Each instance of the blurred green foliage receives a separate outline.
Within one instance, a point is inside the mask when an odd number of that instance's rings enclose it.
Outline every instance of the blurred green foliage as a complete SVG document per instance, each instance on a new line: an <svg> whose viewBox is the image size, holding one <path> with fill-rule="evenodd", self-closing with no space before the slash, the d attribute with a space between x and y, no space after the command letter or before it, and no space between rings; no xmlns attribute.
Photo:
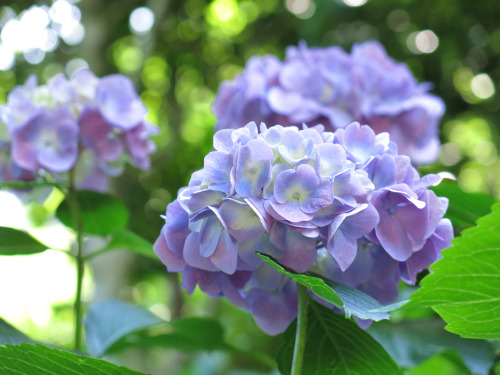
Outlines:
<svg viewBox="0 0 500 375"><path fill-rule="evenodd" d="M130 229L153 242L159 233L165 208L176 196L178 189L187 183L192 172L202 167L204 155L211 149L214 121L211 106L221 81L236 77L252 54L275 54L282 59L286 47L304 40L311 46L339 45L347 50L356 42L372 39L380 40L394 59L407 63L419 81L428 81L434 84L433 92L444 99L447 109L441 128L443 148L438 164L422 167L422 172L448 171L457 176L460 187L469 192L484 192L500 198L500 160L497 155L500 136L500 97L498 93L500 78L500 8L491 2L459 0L369 0L365 3L360 0L126 0L100 1L83 0L74 3L80 10L86 37L79 44L69 45L63 41L38 64L30 64L18 53L14 66L0 73L0 102L5 101L7 93L17 84L22 84L30 74L36 74L43 83L56 73L70 71L82 58L98 76L119 72L131 77L149 111L148 119L162 129L155 139L158 148L150 171L143 172L130 168L114 182L113 193L121 197L131 211ZM219 315L228 333L228 339L247 350L255 349L270 353L275 352L278 339L270 338L259 332L251 318L225 301L213 301L198 292L186 299L178 291L177 277L171 274L166 282L163 264L145 258L135 262L128 285L123 288L119 297L167 311L172 316ZM171 373L220 374L233 366L227 358L221 360L225 368L201 366L196 362L210 363L210 356L192 358L182 371ZM411 374L461 373L453 363L440 356L425 363ZM137 7L148 7L156 19L149 31L139 32L131 27L130 16ZM12 17L33 5L30 0L6 1L0 9L0 28ZM418 32L432 30L440 43L432 53L424 53L417 47ZM153 351L146 355L159 367L174 356ZM41 1L36 4L51 7L53 2ZM181 356L175 363L184 363L189 360ZM440 367L443 372L433 372L428 369ZM141 353L139 362L148 367ZM252 364L236 364L240 369ZM67 310L60 308L61 314L67 315Z"/></svg>

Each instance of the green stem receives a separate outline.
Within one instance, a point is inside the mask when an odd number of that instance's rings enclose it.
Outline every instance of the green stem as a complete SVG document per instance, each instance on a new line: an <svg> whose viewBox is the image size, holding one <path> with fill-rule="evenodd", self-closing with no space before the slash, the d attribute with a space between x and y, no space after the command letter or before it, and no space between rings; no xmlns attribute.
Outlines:
<svg viewBox="0 0 500 375"><path fill-rule="evenodd" d="M308 302L309 296L306 287L298 283L297 282L298 302L298 311L295 344L293 356L292 367L291 375L301 375L302 373L303 360L305 349L306 342L307 320L307 314Z"/></svg>
<svg viewBox="0 0 500 375"><path fill-rule="evenodd" d="M76 189L74 183L74 171L71 169L69 173L70 177L70 184L67 198L71 209L75 224L77 252L76 257L77 274L75 299L74 304L74 344L75 350L79 351L81 349L82 325L82 289L84 270L83 243L83 223Z"/></svg>
<svg viewBox="0 0 500 375"><path fill-rule="evenodd" d="M13 188L22 189L38 187L45 187L50 186L55 187L60 189L65 187L65 185L60 183L54 182L49 182L27 181L5 181L0 183L0 188Z"/></svg>

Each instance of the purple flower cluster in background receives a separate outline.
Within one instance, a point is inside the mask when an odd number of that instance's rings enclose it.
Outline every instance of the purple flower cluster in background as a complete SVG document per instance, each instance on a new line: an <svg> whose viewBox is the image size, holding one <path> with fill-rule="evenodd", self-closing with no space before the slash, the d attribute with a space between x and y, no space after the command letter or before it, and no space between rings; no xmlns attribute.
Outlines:
<svg viewBox="0 0 500 375"><path fill-rule="evenodd" d="M386 305L397 298L399 280L414 284L417 273L426 268L438 258L441 250L448 246L453 234L450 220L443 219L448 199L437 197L428 187L441 181L437 175L428 175L421 178L407 156L398 155L396 145L390 141L388 133L375 134L370 127L353 123L333 133L318 125L311 128L283 127L278 125L268 128L262 123L259 132L255 122L241 128L219 130L214 137L214 150L205 157L204 168L194 173L188 186L181 189L176 200L167 207L165 223L153 249L170 272L182 272L182 287L192 294L196 286L212 297L226 297L230 302L251 312L259 326L270 335L282 332L297 315L297 297L295 283L260 260L253 252L258 251L269 255L285 266L298 272L312 271L362 290Z"/></svg>
<svg viewBox="0 0 500 375"><path fill-rule="evenodd" d="M288 48L283 62L273 56L255 56L249 60L243 72L232 81L222 83L214 104L214 110L217 120L216 129L239 128L252 121L283 125L322 124L330 131L344 127L354 121L370 125L376 133L389 132L392 140L398 145L400 154L409 155L414 164L430 163L435 161L439 153L438 125L444 111L444 105L441 99L428 93L430 83L418 84L406 65L392 60L378 42L370 41L355 45L350 55L339 47L319 48L308 48L305 44Z"/></svg>
<svg viewBox="0 0 500 375"><path fill-rule="evenodd" d="M109 176L115 176L121 173L125 160L142 170L150 169L150 155L155 149L155 145L148 137L157 133L157 128L145 121L146 109L136 92L130 79L121 75L111 75L98 79L90 70L80 70L69 80L63 75L58 75L51 79L47 85L37 85L36 76L30 76L24 86L18 86L8 95L8 102L0 107L0 181L22 180L35 181L37 176L50 174L56 181L64 178L63 173L74 169L77 188L106 191Z"/></svg>

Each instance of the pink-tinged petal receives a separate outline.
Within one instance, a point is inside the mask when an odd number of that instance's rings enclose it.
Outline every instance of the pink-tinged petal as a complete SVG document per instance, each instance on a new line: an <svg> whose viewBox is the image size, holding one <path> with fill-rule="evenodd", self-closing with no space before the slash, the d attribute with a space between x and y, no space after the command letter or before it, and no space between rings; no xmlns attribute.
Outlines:
<svg viewBox="0 0 500 375"><path fill-rule="evenodd" d="M287 194L288 189L291 184L296 182L296 176L295 178L296 172L293 170L290 169L280 172L276 178L274 185L274 199L277 201L275 202L283 204L286 203L288 199Z"/></svg>
<svg viewBox="0 0 500 375"><path fill-rule="evenodd" d="M307 221L311 220L314 216L313 214L307 214L300 210L299 203L296 201L290 201L284 204L280 204L272 197L269 202L272 207L276 212L279 215L285 219L291 222L298 222Z"/></svg>
<svg viewBox="0 0 500 375"><path fill-rule="evenodd" d="M405 262L400 264L400 269L403 280L410 284L415 284L417 275L421 271L427 268L438 259L440 258L440 252L451 245L451 240L453 237L453 229L451 223L448 219L442 219L437 226L436 230L429 238L421 249L413 253L411 257Z"/></svg>
<svg viewBox="0 0 500 375"><path fill-rule="evenodd" d="M237 241L244 242L254 240L266 231L265 230L259 218L251 208L244 203L235 200L227 199L221 205L219 211L231 234Z"/></svg>
<svg viewBox="0 0 500 375"><path fill-rule="evenodd" d="M304 201L299 201L300 208L303 212L312 214L323 208L328 206L334 202L334 196L332 184L327 179L322 179L319 184L319 185L313 193L308 199Z"/></svg>
<svg viewBox="0 0 500 375"><path fill-rule="evenodd" d="M223 183L230 183L230 172L233 165L233 156L226 154L222 152L215 151L209 153L204 160L204 168L206 183L212 184Z"/></svg>
<svg viewBox="0 0 500 375"><path fill-rule="evenodd" d="M287 223L292 229L298 233L299 233L306 237L316 239L320 235L320 231L318 227L314 224L311 222L304 222L300 223Z"/></svg>
<svg viewBox="0 0 500 375"><path fill-rule="evenodd" d="M357 239L367 234L373 230L379 221L379 215L376 209L370 204L366 205L359 205L358 207L363 208L358 211L354 210L351 212L347 213L347 216L342 225L342 230L347 237Z"/></svg>
<svg viewBox="0 0 500 375"><path fill-rule="evenodd" d="M212 215L205 219L200 230L199 236L200 246L200 255L204 257L209 257L213 255L218 245L220 237L224 229L216 216Z"/></svg>
<svg viewBox="0 0 500 375"><path fill-rule="evenodd" d="M121 155L123 151L123 144L118 138L114 137L113 130L107 122L101 115L98 110L90 107L86 107L79 116L78 123L80 130L80 137L83 144L87 147L95 152L98 157L107 162L111 162L117 160Z"/></svg>
<svg viewBox="0 0 500 375"><path fill-rule="evenodd" d="M99 80L96 89L96 102L102 114L110 123L119 128L126 130L130 129L143 121L146 112L146 108L142 103L134 88L132 81L127 77L120 75L109 75Z"/></svg>
<svg viewBox="0 0 500 375"><path fill-rule="evenodd" d="M227 274L232 274L236 271L237 261L238 255L237 246L235 242L228 233L224 231L220 236L218 244L216 250L210 258L211 262L221 271Z"/></svg>
<svg viewBox="0 0 500 375"><path fill-rule="evenodd" d="M384 217L375 228L376 235L384 249L393 259L400 261L406 261L411 255L413 251L413 245L407 234L406 228L402 224L399 219L393 215L389 215Z"/></svg>
<svg viewBox="0 0 500 375"><path fill-rule="evenodd" d="M334 176L344 169L347 161L345 151L343 147L337 144L332 144L324 143L326 144L321 144L316 147L317 155L317 169L320 171L317 173L323 177L332 177Z"/></svg>
<svg viewBox="0 0 500 375"><path fill-rule="evenodd" d="M169 248L178 255L181 256L186 238L190 232L188 226L189 222L188 215L181 206L177 200L167 205L165 231L165 237Z"/></svg>
<svg viewBox="0 0 500 375"><path fill-rule="evenodd" d="M298 93L291 92L287 92L283 90L278 87L272 87L268 92L267 96L270 107L275 111L280 114L286 115L290 115L296 110L300 107L304 100L303 96Z"/></svg>
<svg viewBox="0 0 500 375"><path fill-rule="evenodd" d="M263 190L271 181L271 168L274 158L274 154L270 146L264 141L260 139L252 139L244 146L240 148L236 156L235 168L233 171L235 181L234 186L236 193L242 197L257 197L262 195Z"/></svg>
<svg viewBox="0 0 500 375"><path fill-rule="evenodd" d="M271 335L275 335L283 332L296 317L297 313L296 300L291 300L289 291L283 291L272 293L266 292L260 289L251 289L247 296L247 300L250 306L252 314L258 326L265 332Z"/></svg>
<svg viewBox="0 0 500 375"><path fill-rule="evenodd" d="M226 153L230 153L231 149L233 145L233 142L231 138L231 135L233 131L232 129L222 129L224 130L217 131L214 136L214 146L215 150L220 151Z"/></svg>
<svg viewBox="0 0 500 375"><path fill-rule="evenodd" d="M425 207L426 203L418 199L418 197L412 189L406 184L397 184L385 188L386 191L389 191L400 195L404 197L416 207L416 208L421 209Z"/></svg>
<svg viewBox="0 0 500 375"><path fill-rule="evenodd" d="M191 212L195 212L206 207L210 205L215 205L221 202L226 195L225 193L214 190L208 189L204 189L202 190L194 191L189 198L185 203Z"/></svg>
<svg viewBox="0 0 500 375"><path fill-rule="evenodd" d="M229 276L223 276L220 283L222 292L227 299L234 305L244 309L249 309L250 307L248 303L242 295L242 291L243 285L240 290L236 288ZM238 275L237 271L234 275Z"/></svg>
<svg viewBox="0 0 500 375"><path fill-rule="evenodd" d="M197 283L196 273L201 272L201 270L188 266L182 273L182 278L181 289L187 291L187 293L191 295L194 291L196 287Z"/></svg>
<svg viewBox="0 0 500 375"><path fill-rule="evenodd" d="M328 241L328 251L334 258L337 262L341 270L344 271L352 264L356 256L357 252L357 240L349 237L344 234L342 230L337 230L334 235L331 241Z"/></svg>
<svg viewBox="0 0 500 375"><path fill-rule="evenodd" d="M167 243L166 226L164 225L160 235L155 242L153 246L153 249L155 253L166 266L169 272L182 272L187 265L182 256L178 254L170 249Z"/></svg>
<svg viewBox="0 0 500 375"><path fill-rule="evenodd" d="M254 212L259 219L265 231L268 232L270 231L271 223L272 219L270 215L266 212L265 205L266 200L259 198L246 198L245 201Z"/></svg>
<svg viewBox="0 0 500 375"><path fill-rule="evenodd" d="M70 169L76 161L78 154L78 128L69 109L64 106L58 106L46 111L38 113L21 126L17 127L13 132L12 147L12 157L15 163L21 167L28 170L35 171L41 168L46 168L54 172L64 172Z"/></svg>
<svg viewBox="0 0 500 375"><path fill-rule="evenodd" d="M213 272L219 269L211 262L209 258L204 257L200 255L200 249L199 234L192 231L187 237L184 245L183 254L184 259L186 263L190 266L204 270Z"/></svg>
<svg viewBox="0 0 500 375"><path fill-rule="evenodd" d="M284 224L277 222L273 225L270 236L271 242L279 248L282 252L281 256L277 259L280 263L300 273L308 270L316 260L316 240L311 238L306 237L301 234L296 232L288 227Z"/></svg>
<svg viewBox="0 0 500 375"><path fill-rule="evenodd" d="M376 189L379 189L396 184L396 166L394 158L390 155L385 154L381 156L373 158L367 167L367 170Z"/></svg>
<svg viewBox="0 0 500 375"><path fill-rule="evenodd" d="M419 209L410 204L398 206L394 215L401 224L405 231L413 246L414 250L416 250L423 246L429 222L428 212L428 208Z"/></svg>

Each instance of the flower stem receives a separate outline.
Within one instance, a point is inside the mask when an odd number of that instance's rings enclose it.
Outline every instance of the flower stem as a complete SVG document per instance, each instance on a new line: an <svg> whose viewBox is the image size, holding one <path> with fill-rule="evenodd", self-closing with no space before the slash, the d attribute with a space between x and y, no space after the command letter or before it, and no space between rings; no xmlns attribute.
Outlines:
<svg viewBox="0 0 500 375"><path fill-rule="evenodd" d="M77 351L81 349L82 325L82 288L84 271L83 244L83 223L81 215L80 206L78 200L77 191L74 184L74 172L72 169L69 174L70 176L70 184L67 197L74 220L76 235L76 247L77 245L76 262L77 270L76 289L74 305L74 346Z"/></svg>
<svg viewBox="0 0 500 375"><path fill-rule="evenodd" d="M292 367L291 375L301 375L302 371L303 359L305 350L307 329L307 315L308 302L309 296L306 287L298 283L297 282L298 304L298 311L295 344L293 356Z"/></svg>

